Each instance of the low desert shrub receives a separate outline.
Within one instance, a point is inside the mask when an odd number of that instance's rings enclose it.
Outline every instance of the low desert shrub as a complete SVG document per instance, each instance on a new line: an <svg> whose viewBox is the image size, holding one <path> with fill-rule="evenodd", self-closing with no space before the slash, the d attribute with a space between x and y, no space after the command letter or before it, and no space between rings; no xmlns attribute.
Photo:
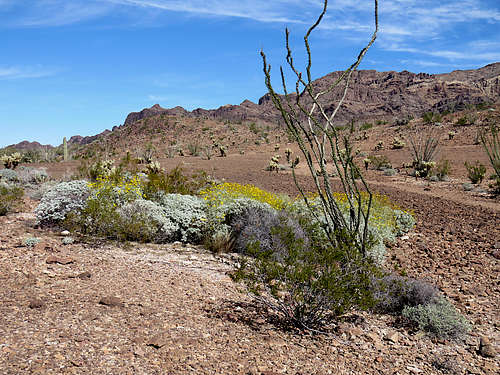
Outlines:
<svg viewBox="0 0 500 375"><path fill-rule="evenodd" d="M227 216L228 220L228 224L231 228L234 239L234 248L236 252L245 253L249 246L254 242L258 242L261 251L271 251L280 259L285 250L280 237L273 232L273 228L286 224L293 232L296 238L302 240L305 246L308 246L309 241L304 231L297 221L288 216L285 211L277 211L266 205L262 204L260 205L247 205L236 215L230 212Z"/></svg>
<svg viewBox="0 0 500 375"><path fill-rule="evenodd" d="M373 124L372 123L368 123L367 122L363 123L360 127L360 131L361 129L362 131L371 129L373 126Z"/></svg>
<svg viewBox="0 0 500 375"><path fill-rule="evenodd" d="M408 232L414 228L416 222L414 216L410 212L398 209L394 209L393 213L395 222L395 236L401 236Z"/></svg>
<svg viewBox="0 0 500 375"><path fill-rule="evenodd" d="M224 183L215 185L200 192L200 196L212 207L216 207L235 199L242 198L248 198L259 202L266 203L275 209L279 210L284 208L287 204L287 200L276 194L265 191L251 184L243 185L236 183Z"/></svg>
<svg viewBox="0 0 500 375"><path fill-rule="evenodd" d="M431 303L414 306L406 306L402 312L402 316L408 320L419 329L427 332L432 336L444 339L462 339L471 329L470 324L454 307L450 302L443 297L439 297L434 299Z"/></svg>
<svg viewBox="0 0 500 375"><path fill-rule="evenodd" d="M377 193L372 195L371 212L368 227L368 233L371 245L367 254L375 263L380 264L384 262L386 248L385 243L390 243L395 241L396 237L404 234L413 228L415 221L411 213L400 209L401 208L390 201L388 197ZM317 221L318 216L320 219L320 224L325 225L326 220L322 214L320 202L317 197L311 196L309 200L310 207L317 213L312 216L308 208L302 200L297 200L291 203L287 208L288 211L300 216L308 216L310 221ZM333 196L348 223L350 222L350 211L348 201L346 195L341 193L334 193ZM362 204L367 206L369 197L366 193L362 193ZM366 224L360 223L363 227Z"/></svg>
<svg viewBox="0 0 500 375"><path fill-rule="evenodd" d="M201 146L197 143L188 143L188 146L187 144L189 154L193 156L199 156L201 152Z"/></svg>
<svg viewBox="0 0 500 375"><path fill-rule="evenodd" d="M371 164L376 170L380 170L390 168L392 168L392 165L386 155L371 155L366 158L369 160L369 164Z"/></svg>
<svg viewBox="0 0 500 375"><path fill-rule="evenodd" d="M18 209L22 206L23 202L22 200L24 193L23 189L19 187L9 185L4 183L0 183L0 216L4 216L13 211Z"/></svg>
<svg viewBox="0 0 500 375"><path fill-rule="evenodd" d="M22 166L17 169L19 181L23 184L31 184L38 185L48 181L49 177L45 169L40 169L29 167Z"/></svg>
<svg viewBox="0 0 500 375"><path fill-rule="evenodd" d="M327 241L311 241L308 246L302 238L297 238L294 229L284 222L273 229L272 234L278 237L283 245L283 251L279 253L263 249L258 240L248 246L247 253L252 258L243 258L238 269L233 275L234 280L243 282L258 301L280 314L287 325L306 330L320 330L334 319L353 308L367 309L373 305L373 296L370 287L370 279L378 270L356 251L355 240L344 234L344 241L339 241L338 246L334 247ZM310 234L322 232L317 228L309 230Z"/></svg>
<svg viewBox="0 0 500 375"><path fill-rule="evenodd" d="M440 114L439 113L429 112L425 112L422 116L423 122L426 124L430 124L440 122L442 118Z"/></svg>
<svg viewBox="0 0 500 375"><path fill-rule="evenodd" d="M434 286L424 281L395 275L387 275L374 282L374 295L376 302L375 311L386 313L396 313L400 314L406 306L414 307L420 305L425 305L431 303L438 295L438 289Z"/></svg>
<svg viewBox="0 0 500 375"><path fill-rule="evenodd" d="M464 164L466 168L468 173L468 177L473 184L477 184L482 182L486 173L486 167L478 161L477 160L474 164L470 164L466 161Z"/></svg>
<svg viewBox="0 0 500 375"><path fill-rule="evenodd" d="M494 182L491 186L497 194L500 194L500 148L499 127L496 125L491 125L489 132L480 132L480 138L481 142L487 154L491 164L496 174L493 177Z"/></svg>
<svg viewBox="0 0 500 375"><path fill-rule="evenodd" d="M15 170L11 169L0 169L0 180L2 180L8 183L17 182L19 178L18 174Z"/></svg>
<svg viewBox="0 0 500 375"><path fill-rule="evenodd" d="M34 211L39 225L51 225L61 223L69 212L78 212L84 208L91 191L86 180L77 180L73 181L60 183L54 186L44 194L39 204Z"/></svg>
<svg viewBox="0 0 500 375"><path fill-rule="evenodd" d="M156 197L155 201L163 210L165 217L165 223L163 223L163 227L169 230L163 230L162 234L166 242L180 241L186 243L199 243L203 238L207 221L206 205L203 199L194 196L178 194L161 194Z"/></svg>
<svg viewBox="0 0 500 375"><path fill-rule="evenodd" d="M442 159L437 163L435 167L434 172L437 177L439 181L444 181L449 175L451 168L450 161L445 159Z"/></svg>
<svg viewBox="0 0 500 375"><path fill-rule="evenodd" d="M29 238L25 238L23 242L24 246L29 247L33 247L41 241L39 238L33 237L27 237Z"/></svg>
<svg viewBox="0 0 500 375"><path fill-rule="evenodd" d="M158 193L192 195L196 194L200 189L204 188L210 184L210 181L206 173L202 171L189 176L185 174L181 167L177 166L169 172L149 173L143 187L144 194L147 199L154 199Z"/></svg>

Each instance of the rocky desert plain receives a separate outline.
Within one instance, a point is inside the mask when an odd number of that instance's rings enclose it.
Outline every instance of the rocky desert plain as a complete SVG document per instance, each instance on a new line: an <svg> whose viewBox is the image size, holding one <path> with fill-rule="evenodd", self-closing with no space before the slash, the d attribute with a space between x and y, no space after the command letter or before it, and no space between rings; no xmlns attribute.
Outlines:
<svg viewBox="0 0 500 375"><path fill-rule="evenodd" d="M372 191L388 196L395 204L413 212L417 225L406 235L387 245L384 268L435 284L473 326L464 340L439 339L407 327L398 316L353 310L340 317L327 333L319 334L282 327L274 312L256 303L243 287L228 276L240 259L238 254L209 252L202 246L181 243L157 244L112 241L96 238L92 242L71 232L76 241L65 244L60 230L37 227L34 211L40 197L26 190L23 207L0 218L0 374L246 374L258 375L397 374L500 374L500 198L491 191L487 177L480 184L470 184L464 163L478 161L487 167L486 177L494 172L477 134L500 121L500 62L479 69L435 75L398 72L356 71L351 87L337 119L340 127L354 124L353 145L360 152L356 159ZM298 194L290 167L269 171L267 167L273 155L280 154L284 165L284 151L289 148L294 155L302 156L283 125L267 94L256 103L249 101L212 110L165 109L158 105L127 115L124 124L91 137L72 136L67 143L73 160L20 164L45 169L52 180L70 180L82 162L96 157L119 160L128 154L136 158L148 150L166 171L180 165L187 174L202 169L215 180L251 184L274 193ZM431 133L439 140L437 160L449 160L450 170L444 181L413 177L407 164L412 162L409 136ZM365 172L362 162L371 155L386 156L394 172L379 171L370 164ZM302 160L296 168L297 178L306 189L314 190L307 166ZM8 147L22 152L34 148L51 149L29 141ZM336 71L314 82L317 88L325 87L340 74ZM333 91L324 106L331 111L341 92ZM26 246L26 238L40 239L34 246ZM392 147L395 139L405 142L402 148ZM331 177L334 188L340 189L339 178ZM224 157L213 145L224 144ZM424 119L430 111L439 117Z"/></svg>

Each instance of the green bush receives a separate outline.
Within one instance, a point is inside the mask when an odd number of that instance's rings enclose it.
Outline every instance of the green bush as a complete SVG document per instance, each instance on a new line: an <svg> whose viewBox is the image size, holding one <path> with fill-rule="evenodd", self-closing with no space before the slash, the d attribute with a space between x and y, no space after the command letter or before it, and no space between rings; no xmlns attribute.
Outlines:
<svg viewBox="0 0 500 375"><path fill-rule="evenodd" d="M445 159L443 159L437 163L434 169L435 174L439 180L440 181L446 180L447 175L448 177L451 170L451 168L450 161Z"/></svg>
<svg viewBox="0 0 500 375"><path fill-rule="evenodd" d="M470 164L467 162L464 163L468 173L468 177L473 184L477 184L482 182L486 173L486 167L478 161L476 161L475 164Z"/></svg>
<svg viewBox="0 0 500 375"><path fill-rule="evenodd" d="M355 240L346 233L339 234L338 238L343 238L335 248L326 240L318 223L310 225L306 229L311 240L308 246L303 239L296 236L294 228L284 222L272 229L272 234L279 237L284 249L279 254L271 249L263 249L258 240L248 246L247 253L253 258L245 258L241 261L240 266L233 275L234 280L243 282L256 299L281 315L287 325L306 330L315 330L320 329L336 318L353 308L367 309L373 306L374 301L370 283L371 278L378 273L378 269L356 250Z"/></svg>
<svg viewBox="0 0 500 375"><path fill-rule="evenodd" d="M22 206L23 203L22 200L24 193L23 189L19 187L14 186L10 186L6 184L0 183L0 216L4 216L8 213L18 209Z"/></svg>
<svg viewBox="0 0 500 375"><path fill-rule="evenodd" d="M386 155L371 155L366 158L368 159L370 163L376 170L380 170L390 168L392 168L392 165Z"/></svg>
<svg viewBox="0 0 500 375"><path fill-rule="evenodd" d="M442 117L441 116L439 113L427 112L422 115L423 122L426 124L430 124L438 122L441 122Z"/></svg>
<svg viewBox="0 0 500 375"><path fill-rule="evenodd" d="M479 136L482 144L487 154L495 173L491 178L495 181L489 186L493 188L495 193L500 194L500 148L499 127L496 125L492 125L489 132L481 132Z"/></svg>
<svg viewBox="0 0 500 375"><path fill-rule="evenodd" d="M168 172L159 171L158 173L150 173L147 175L147 179L143 187L143 191L147 199L154 199L157 194L161 192L167 194L174 194L193 195L210 184L209 179L205 172L201 171L190 176L185 175L183 169L178 166Z"/></svg>
<svg viewBox="0 0 500 375"><path fill-rule="evenodd" d="M470 324L453 306L450 302L443 297L438 297L433 302L424 305L410 306L405 307L402 312L403 317L404 317L421 330L428 332L430 335L444 339L460 339L464 337L470 329Z"/></svg>

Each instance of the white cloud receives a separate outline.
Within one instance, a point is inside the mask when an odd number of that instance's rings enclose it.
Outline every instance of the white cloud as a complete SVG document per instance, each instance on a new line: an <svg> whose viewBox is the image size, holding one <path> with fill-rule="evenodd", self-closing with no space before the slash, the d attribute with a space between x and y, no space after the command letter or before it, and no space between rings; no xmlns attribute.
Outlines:
<svg viewBox="0 0 500 375"><path fill-rule="evenodd" d="M51 76L55 74L54 70L45 69L40 67L25 67L15 66L5 67L0 66L0 80L26 79L31 78L39 78Z"/></svg>

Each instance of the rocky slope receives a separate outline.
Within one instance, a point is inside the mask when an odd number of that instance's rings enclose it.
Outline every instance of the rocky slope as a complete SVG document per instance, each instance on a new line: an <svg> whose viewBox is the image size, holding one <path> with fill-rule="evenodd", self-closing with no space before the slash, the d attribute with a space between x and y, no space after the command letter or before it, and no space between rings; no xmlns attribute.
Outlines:
<svg viewBox="0 0 500 375"><path fill-rule="evenodd" d="M468 104L476 104L484 102L496 102L500 96L500 63L494 63L476 70L454 71L450 73L433 75L424 73L415 74L407 71L397 72L393 71L379 72L372 70L361 70L353 73L351 84L341 112L337 117L339 121L345 121L366 119L404 117L409 115L418 116L427 111L438 111L463 109ZM181 107L166 109L157 104L138 112L132 112L127 116L124 125L129 125L140 120L162 114L169 116L179 115L233 121L243 121L247 120L277 122L280 118L279 113L275 110L268 94L260 98L258 104L246 100L239 105L226 105L213 110L197 109L190 112ZM315 81L314 85L317 90L323 90L332 85L342 72L333 72ZM323 102L328 113L333 110L342 92L340 87L324 97Z"/></svg>

